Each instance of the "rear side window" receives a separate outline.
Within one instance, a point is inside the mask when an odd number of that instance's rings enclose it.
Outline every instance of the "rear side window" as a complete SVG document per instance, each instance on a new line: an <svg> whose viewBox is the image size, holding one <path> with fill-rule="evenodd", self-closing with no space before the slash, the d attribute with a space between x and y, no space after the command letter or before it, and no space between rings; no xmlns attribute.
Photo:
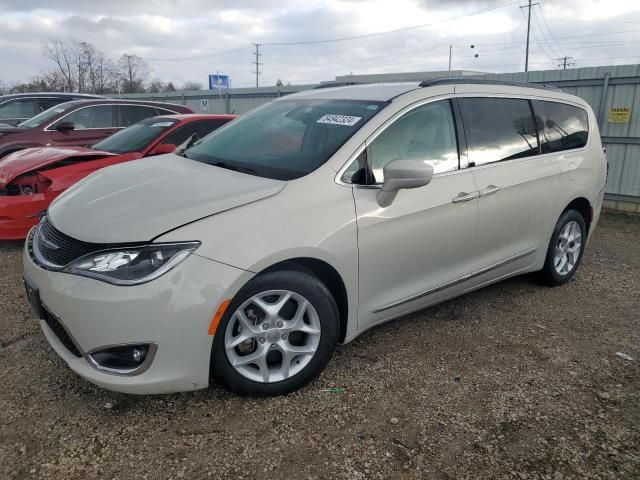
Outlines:
<svg viewBox="0 0 640 480"><path fill-rule="evenodd" d="M119 115L119 127L127 127L133 124L150 117L156 116L157 114L155 109L151 107L136 105L118 105Z"/></svg>
<svg viewBox="0 0 640 480"><path fill-rule="evenodd" d="M532 101L538 127L542 153L550 153L585 147L588 139L588 116L586 111L581 108L561 103L545 101Z"/></svg>
<svg viewBox="0 0 640 480"><path fill-rule="evenodd" d="M31 118L34 114L35 99L20 99L18 100L11 100L0 105L0 119L10 119L14 118L25 119Z"/></svg>
<svg viewBox="0 0 640 480"><path fill-rule="evenodd" d="M68 100L63 99L47 98L46 98L39 98L38 101L38 113L42 112L59 104Z"/></svg>
<svg viewBox="0 0 640 480"><path fill-rule="evenodd" d="M227 122L227 120L219 120L206 120L190 122L171 133L162 141L162 144L172 144L178 146L185 142L193 133L198 134L199 138L203 138L207 135Z"/></svg>
<svg viewBox="0 0 640 480"><path fill-rule="evenodd" d="M467 139L469 161L471 165L480 165L507 160L533 156L538 154L538 147L535 123L528 100L499 98L460 98L460 104L464 127Z"/></svg>
<svg viewBox="0 0 640 480"><path fill-rule="evenodd" d="M113 105L92 105L94 106L84 107L79 109L63 117L57 121L53 128L64 122L70 122L74 124L74 130L80 130L110 128L114 128L113 113Z"/></svg>

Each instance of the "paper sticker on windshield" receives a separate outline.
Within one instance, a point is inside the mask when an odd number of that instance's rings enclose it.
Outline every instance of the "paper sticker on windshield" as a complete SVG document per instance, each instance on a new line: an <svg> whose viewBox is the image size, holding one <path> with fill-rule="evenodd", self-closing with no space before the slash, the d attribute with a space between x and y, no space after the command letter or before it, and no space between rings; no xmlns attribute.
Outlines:
<svg viewBox="0 0 640 480"><path fill-rule="evenodd" d="M362 117L334 114L326 114L316 121L317 123L347 126L352 126L362 119Z"/></svg>
<svg viewBox="0 0 640 480"><path fill-rule="evenodd" d="M152 123L151 127L169 127L173 125L175 123L173 122L158 122L153 124Z"/></svg>

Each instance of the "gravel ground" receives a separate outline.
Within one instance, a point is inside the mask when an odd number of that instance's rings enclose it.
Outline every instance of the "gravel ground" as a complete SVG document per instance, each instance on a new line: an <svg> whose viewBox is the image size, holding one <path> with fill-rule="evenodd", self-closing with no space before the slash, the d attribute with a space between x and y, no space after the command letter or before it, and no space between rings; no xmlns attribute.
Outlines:
<svg viewBox="0 0 640 480"><path fill-rule="evenodd" d="M0 478L150 478L248 478L435 478L503 478L530 479L640 478L640 217L607 214L601 221L575 281L555 290L538 285L531 277L516 278L373 329L349 345L340 348L323 376L301 391L286 397L263 399L238 398L216 385L205 391L156 397L125 396L101 390L75 376L48 346L28 310L22 295L20 244L0 243L0 305ZM344 387L342 394L322 391L331 387ZM615 352L629 353L633 361L621 359Z"/></svg>

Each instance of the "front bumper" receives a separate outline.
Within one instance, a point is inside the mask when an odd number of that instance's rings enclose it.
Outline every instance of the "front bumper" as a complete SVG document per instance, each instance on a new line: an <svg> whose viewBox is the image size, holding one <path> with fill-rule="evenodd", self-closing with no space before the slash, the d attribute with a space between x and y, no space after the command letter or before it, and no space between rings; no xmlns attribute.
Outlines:
<svg viewBox="0 0 640 480"><path fill-rule="evenodd" d="M9 196L0 196L0 240L21 240L26 238L29 230L39 222L41 213L46 211L49 205L57 196L59 192L49 193L29 195Z"/></svg>
<svg viewBox="0 0 640 480"><path fill-rule="evenodd" d="M45 321L41 319L41 326L45 336L53 348L78 375L101 387L118 392L138 394L154 394L193 390L208 387L212 337L208 335L208 328L217 307L225 299L231 297L253 274L193 254L166 274L146 284L124 287L112 285L92 279L43 269L34 263L26 246L23 255L25 277L38 289L41 300L46 309L57 317L79 350L80 356L74 355L63 343ZM150 342L157 344L157 351L148 369L138 375L124 376L99 371L87 361L87 352L108 345Z"/></svg>

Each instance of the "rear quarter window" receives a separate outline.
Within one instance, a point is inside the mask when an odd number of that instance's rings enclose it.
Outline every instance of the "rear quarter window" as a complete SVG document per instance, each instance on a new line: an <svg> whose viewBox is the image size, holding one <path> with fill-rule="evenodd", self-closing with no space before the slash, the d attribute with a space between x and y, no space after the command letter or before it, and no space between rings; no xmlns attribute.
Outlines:
<svg viewBox="0 0 640 480"><path fill-rule="evenodd" d="M588 140L588 133L589 129L587 112L581 108L563 103L535 100L533 106L539 133L542 153L552 153L585 147Z"/></svg>

